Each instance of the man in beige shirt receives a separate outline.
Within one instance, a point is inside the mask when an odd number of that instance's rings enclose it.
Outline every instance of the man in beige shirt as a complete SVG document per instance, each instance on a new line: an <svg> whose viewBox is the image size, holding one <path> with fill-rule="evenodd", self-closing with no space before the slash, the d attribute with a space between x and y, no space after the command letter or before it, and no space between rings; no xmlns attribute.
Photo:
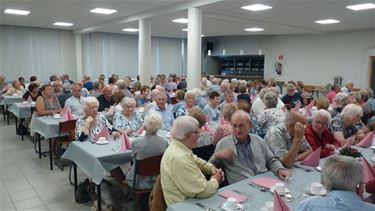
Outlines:
<svg viewBox="0 0 375 211"><path fill-rule="evenodd" d="M189 116L181 116L176 119L171 130L172 142L165 152L162 159L160 168L162 189L167 206L183 201L188 198L205 198L209 197L215 193L219 186L219 183L223 181L224 177L224 174L222 170L209 163L193 154L191 150L197 146L199 135L199 124L197 120ZM211 179L207 181L204 175L211 175Z"/></svg>

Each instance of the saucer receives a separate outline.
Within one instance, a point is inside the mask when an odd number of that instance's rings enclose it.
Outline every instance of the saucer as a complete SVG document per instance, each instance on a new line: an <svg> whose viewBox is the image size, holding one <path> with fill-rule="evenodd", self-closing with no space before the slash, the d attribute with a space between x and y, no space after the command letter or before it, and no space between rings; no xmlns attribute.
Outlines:
<svg viewBox="0 0 375 211"><path fill-rule="evenodd" d="M60 119L62 117L58 114L57 114L52 117L55 119Z"/></svg>
<svg viewBox="0 0 375 211"><path fill-rule="evenodd" d="M309 195L322 196L327 194L327 192L325 188L324 188L318 193L313 193L311 189L311 186L308 186L306 190L307 190L307 193L311 194Z"/></svg>
<svg viewBox="0 0 375 211"><path fill-rule="evenodd" d="M285 194L290 192L291 191L287 188L285 188L283 193L279 193L279 195L285 195ZM275 186L272 186L270 189L270 190L273 194L275 190Z"/></svg>
<svg viewBox="0 0 375 211"><path fill-rule="evenodd" d="M166 138L170 138L170 132L167 132L165 136Z"/></svg>
<svg viewBox="0 0 375 211"><path fill-rule="evenodd" d="M233 209L231 209L227 207L226 206L226 202L224 202L221 207L224 211L240 211L244 210L244 209L243 205L242 205L238 203L237 204L237 208Z"/></svg>
<svg viewBox="0 0 375 211"><path fill-rule="evenodd" d="M105 141L97 141L96 144L100 145L104 145L109 143L109 141L107 140L103 140Z"/></svg>
<svg viewBox="0 0 375 211"><path fill-rule="evenodd" d="M316 169L317 170L320 172L322 171L321 166L317 166Z"/></svg>

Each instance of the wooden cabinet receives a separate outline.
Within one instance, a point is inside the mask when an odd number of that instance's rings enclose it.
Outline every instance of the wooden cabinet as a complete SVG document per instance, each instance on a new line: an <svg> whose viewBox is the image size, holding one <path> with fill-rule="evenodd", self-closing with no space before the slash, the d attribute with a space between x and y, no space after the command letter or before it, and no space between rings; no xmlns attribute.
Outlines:
<svg viewBox="0 0 375 211"><path fill-rule="evenodd" d="M218 56L214 58L219 62L219 67L218 74L224 76L252 76L255 78L259 79L263 79L264 75L264 56Z"/></svg>

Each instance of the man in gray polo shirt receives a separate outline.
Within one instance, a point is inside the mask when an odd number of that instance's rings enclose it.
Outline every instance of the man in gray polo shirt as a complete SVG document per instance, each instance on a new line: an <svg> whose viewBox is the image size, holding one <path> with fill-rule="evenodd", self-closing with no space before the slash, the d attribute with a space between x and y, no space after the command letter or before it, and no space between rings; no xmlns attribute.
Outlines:
<svg viewBox="0 0 375 211"><path fill-rule="evenodd" d="M233 134L225 137L219 141L216 147L214 155L210 158L210 162L217 166L224 167L228 183L231 184L258 174L264 173L270 170L284 180L290 173L286 170L285 170L282 164L269 149L266 143L259 136L249 133L252 125L249 115L245 112L241 110L237 110L232 116L231 123L233 130Z"/></svg>
<svg viewBox="0 0 375 211"><path fill-rule="evenodd" d="M268 143L269 147L275 155L283 164L285 167L292 168L295 161L301 161L311 154L312 150L310 146L307 142L304 135L305 131L306 118L299 112L291 111L287 116L285 122L270 128L265 136L264 140Z"/></svg>

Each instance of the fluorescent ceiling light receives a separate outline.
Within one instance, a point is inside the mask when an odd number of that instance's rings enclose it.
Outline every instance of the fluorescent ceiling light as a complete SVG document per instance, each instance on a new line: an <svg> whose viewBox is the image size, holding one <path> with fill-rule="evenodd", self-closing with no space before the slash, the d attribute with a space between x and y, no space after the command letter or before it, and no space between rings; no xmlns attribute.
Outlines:
<svg viewBox="0 0 375 211"><path fill-rule="evenodd" d="M188 31L188 28L183 28L182 31Z"/></svg>
<svg viewBox="0 0 375 211"><path fill-rule="evenodd" d="M206 36L202 34L201 37L205 37Z"/></svg>
<svg viewBox="0 0 375 211"><path fill-rule="evenodd" d="M108 15L112 14L117 12L117 10L102 8L96 8L89 11L92 13L96 13Z"/></svg>
<svg viewBox="0 0 375 211"><path fill-rule="evenodd" d="M316 23L323 24L330 24L339 23L340 21L339 20L331 19L327 19L323 20L319 20L315 21Z"/></svg>
<svg viewBox="0 0 375 211"><path fill-rule="evenodd" d="M31 12L26 10L11 9L7 9L3 11L5 12L4 13L8 14L21 15L27 15Z"/></svg>
<svg viewBox="0 0 375 211"><path fill-rule="evenodd" d="M360 10L373 9L375 8L375 4L373 3L364 3L366 4L351 5L346 7L346 8L357 11Z"/></svg>
<svg viewBox="0 0 375 211"><path fill-rule="evenodd" d="M75 25L73 23L63 22L56 22L52 25L58 26L62 26L69 27Z"/></svg>
<svg viewBox="0 0 375 211"><path fill-rule="evenodd" d="M184 24L188 23L188 19L184 18L178 18L180 19L175 19L171 21L173 22L180 23L184 23Z"/></svg>
<svg viewBox="0 0 375 211"><path fill-rule="evenodd" d="M264 31L264 29L262 28L252 27L254 28L246 28L245 31L256 32Z"/></svg>
<svg viewBox="0 0 375 211"><path fill-rule="evenodd" d="M272 8L272 6L265 5L261 4L252 4L254 5L249 5L241 7L243 9L253 11L258 11L267 10Z"/></svg>
<svg viewBox="0 0 375 211"><path fill-rule="evenodd" d="M126 28L122 29L122 31L127 32L138 32L139 30L140 29L132 28Z"/></svg>

